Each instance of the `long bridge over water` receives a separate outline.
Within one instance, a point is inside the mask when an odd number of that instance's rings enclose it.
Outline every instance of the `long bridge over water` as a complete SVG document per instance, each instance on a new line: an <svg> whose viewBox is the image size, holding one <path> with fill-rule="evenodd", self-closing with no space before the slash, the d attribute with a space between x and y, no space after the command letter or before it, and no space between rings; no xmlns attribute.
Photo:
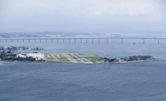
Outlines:
<svg viewBox="0 0 166 101"><path fill-rule="evenodd" d="M149 41L152 41L158 44L159 44L163 41L165 41L166 43L166 38L149 37L116 37L118 38L114 37L97 37L89 38L85 38L73 37L75 38L70 37L68 38L0 38L0 43L12 43L10 42L19 43L56 43L54 42L59 43L88 43L86 44L91 43L109 43L107 44L111 43L112 40L116 41L115 40L123 44L124 43L126 42L124 41L131 41L131 39L134 44L136 40L140 42L138 43L146 44L148 40Z"/></svg>

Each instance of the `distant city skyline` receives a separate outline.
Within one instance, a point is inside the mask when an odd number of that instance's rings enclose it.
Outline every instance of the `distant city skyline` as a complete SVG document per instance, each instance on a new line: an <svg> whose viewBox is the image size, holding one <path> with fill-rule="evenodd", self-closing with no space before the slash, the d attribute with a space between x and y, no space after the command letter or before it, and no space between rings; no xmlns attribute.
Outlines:
<svg viewBox="0 0 166 101"><path fill-rule="evenodd" d="M166 6L165 8L166 0L101 0L45 0L0 0L0 32L41 32L45 31L52 32L72 32L85 33L83 32L92 33L99 33L130 32L166 32L165 25L166 27Z"/></svg>

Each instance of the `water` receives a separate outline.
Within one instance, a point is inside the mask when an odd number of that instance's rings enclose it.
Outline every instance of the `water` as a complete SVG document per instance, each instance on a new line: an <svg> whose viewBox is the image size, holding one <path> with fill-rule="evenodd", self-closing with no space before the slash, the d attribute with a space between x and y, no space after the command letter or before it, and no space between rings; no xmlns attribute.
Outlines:
<svg viewBox="0 0 166 101"><path fill-rule="evenodd" d="M0 101L165 101L166 97L166 90L165 86L166 82L166 70L165 65L166 67L166 61L157 61L155 62L148 62L141 64L137 63L131 64L106 64L86 65L70 64L48 63L12 63L0 66Z"/></svg>
<svg viewBox="0 0 166 101"><path fill-rule="evenodd" d="M165 52L166 44L166 40L161 40L159 45L156 41L157 40L146 40L146 43L144 44L143 45L142 40L124 40L123 44L122 42L121 44L121 40L110 40L108 44L106 41L107 40L100 40L100 43L98 42L99 40L94 40L93 43L91 41L93 40L89 40L87 44L84 40L82 43L78 40L75 42L71 41L71 43L67 40L64 41L66 42L62 42L62 40L58 42L55 41L41 42L33 42L33 41L29 43L30 42L10 42L10 41L6 43L7 42L0 42L0 47L1 45L10 46L24 46L35 47L37 46L46 49L46 51L58 53L59 52L77 52L90 53L99 55L104 56L114 56L112 57L120 56L139 55L150 55L155 56L161 58L165 58L166 56Z"/></svg>
<svg viewBox="0 0 166 101"><path fill-rule="evenodd" d="M151 55L159 59L159 61L147 62L142 63L120 64L101 64L87 65L71 64L49 63L27 63L13 62L15 63L0 62L0 101L166 101L166 87L165 89L166 82L166 67L166 54L165 50L166 46L166 42L162 42L158 44L153 40L148 41L143 45L141 41L133 40L125 41L123 44L119 41L110 41L110 43L105 43L104 41L100 43L97 41L93 43L89 42L88 44L79 42L75 43L64 42L56 43L58 42L36 43L23 43L11 42L5 43L1 42L0 45L14 45L39 46L44 48L50 52L84 52L96 54L103 56L117 57L118 56L141 55Z"/></svg>

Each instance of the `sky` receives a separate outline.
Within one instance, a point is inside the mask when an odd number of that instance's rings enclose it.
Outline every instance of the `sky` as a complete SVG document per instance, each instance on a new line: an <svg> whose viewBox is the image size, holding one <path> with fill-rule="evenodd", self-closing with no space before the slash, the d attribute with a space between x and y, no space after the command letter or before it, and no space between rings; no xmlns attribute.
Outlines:
<svg viewBox="0 0 166 101"><path fill-rule="evenodd" d="M166 32L166 9L165 4L166 6L166 0L0 0L0 32L37 32L46 31L53 32L51 31L62 32L110 32L108 33L115 32Z"/></svg>

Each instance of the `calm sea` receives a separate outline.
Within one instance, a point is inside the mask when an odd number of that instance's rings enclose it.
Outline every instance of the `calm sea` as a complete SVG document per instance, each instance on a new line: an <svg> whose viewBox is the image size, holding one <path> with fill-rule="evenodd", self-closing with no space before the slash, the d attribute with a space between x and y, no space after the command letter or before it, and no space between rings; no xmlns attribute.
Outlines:
<svg viewBox="0 0 166 101"><path fill-rule="evenodd" d="M34 43L19 43L15 42L5 43L1 43L1 45L16 45L37 46L44 47L46 51L53 52L83 52L97 54L97 55L115 57L119 56L140 55L151 55L157 58L158 61L139 63L123 64L96 64L92 65L74 64L48 63L27 63L13 62L15 63L0 62L0 101L166 101L166 50L165 52L166 46L165 42L158 44L153 41L142 44L142 42L134 42L136 41L129 42L125 41L124 43L113 42L105 43L106 42L101 43L97 41L96 42L82 43L79 42L75 43L71 43L67 42L63 43L52 42Z"/></svg>

